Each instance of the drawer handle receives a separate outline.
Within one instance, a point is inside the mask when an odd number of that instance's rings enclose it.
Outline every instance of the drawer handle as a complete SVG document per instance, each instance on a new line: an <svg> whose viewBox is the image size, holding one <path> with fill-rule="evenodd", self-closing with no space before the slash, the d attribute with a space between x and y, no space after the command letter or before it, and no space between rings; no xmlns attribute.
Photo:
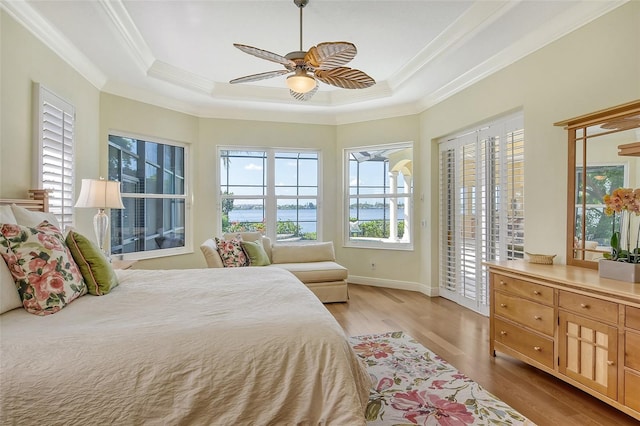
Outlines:
<svg viewBox="0 0 640 426"><path fill-rule="evenodd" d="M500 283L502 285L506 285L506 282L505 282L501 280Z"/></svg>
<svg viewBox="0 0 640 426"><path fill-rule="evenodd" d="M615 362L610 360L608 360L607 363L607 365L611 366L615 365Z"/></svg>
<svg viewBox="0 0 640 426"><path fill-rule="evenodd" d="M507 306L506 304L502 303L499 305L504 308L508 307Z"/></svg>
<svg viewBox="0 0 640 426"><path fill-rule="evenodd" d="M505 331L500 331L500 333L502 336L506 336L507 334L507 332Z"/></svg>
<svg viewBox="0 0 640 426"><path fill-rule="evenodd" d="M535 346L532 348L536 351L540 351L543 349L539 346Z"/></svg>
<svg viewBox="0 0 640 426"><path fill-rule="evenodd" d="M590 306L588 304L582 303L581 302L580 307L584 309L589 309Z"/></svg>
<svg viewBox="0 0 640 426"><path fill-rule="evenodd" d="M535 290L533 292L534 295L540 295L541 293L539 291Z"/></svg>
<svg viewBox="0 0 640 426"><path fill-rule="evenodd" d="M535 315L534 318L536 320L541 320L541 316Z"/></svg>

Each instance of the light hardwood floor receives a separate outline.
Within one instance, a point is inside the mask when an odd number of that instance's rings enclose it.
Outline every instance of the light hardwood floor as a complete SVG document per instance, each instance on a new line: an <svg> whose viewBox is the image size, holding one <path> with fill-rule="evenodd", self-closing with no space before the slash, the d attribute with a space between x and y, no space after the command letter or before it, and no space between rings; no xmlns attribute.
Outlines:
<svg viewBox="0 0 640 426"><path fill-rule="evenodd" d="M640 422L556 378L500 353L493 359L488 351L489 319L442 298L431 298L415 292L358 285L349 285L350 299L348 303L325 304L350 336L395 331L404 331L511 406L540 426L551 425L571 426L606 425L639 425Z"/></svg>

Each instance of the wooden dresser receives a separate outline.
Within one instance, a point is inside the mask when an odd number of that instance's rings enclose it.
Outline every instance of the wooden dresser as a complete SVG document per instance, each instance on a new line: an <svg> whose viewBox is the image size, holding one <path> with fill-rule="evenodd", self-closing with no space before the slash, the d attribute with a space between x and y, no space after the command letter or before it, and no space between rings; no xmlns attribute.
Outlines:
<svg viewBox="0 0 640 426"><path fill-rule="evenodd" d="M496 351L515 357L563 380L640 420L640 283L636 284L600 278L596 270L571 266L531 264L520 260L497 262L489 262L491 302L490 311L490 355L496 357Z"/></svg>

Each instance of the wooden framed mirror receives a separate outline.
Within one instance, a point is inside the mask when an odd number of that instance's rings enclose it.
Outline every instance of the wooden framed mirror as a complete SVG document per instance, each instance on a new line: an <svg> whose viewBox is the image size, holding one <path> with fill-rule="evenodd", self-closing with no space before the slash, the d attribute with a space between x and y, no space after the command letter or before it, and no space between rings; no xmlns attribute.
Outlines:
<svg viewBox="0 0 640 426"><path fill-rule="evenodd" d="M564 126L568 132L568 175L566 264L598 269L598 260L611 251L610 242L613 227L617 225L618 216L605 216L603 196L620 187L640 188L640 99L628 103L555 123L556 126Z"/></svg>

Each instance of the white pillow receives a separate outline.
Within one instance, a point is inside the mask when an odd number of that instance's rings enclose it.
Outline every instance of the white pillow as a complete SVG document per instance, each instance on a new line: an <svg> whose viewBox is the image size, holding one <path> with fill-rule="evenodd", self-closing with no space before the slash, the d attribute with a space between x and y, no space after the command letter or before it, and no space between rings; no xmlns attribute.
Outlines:
<svg viewBox="0 0 640 426"><path fill-rule="evenodd" d="M13 278L5 262L2 260L0 263L0 314L23 306ZM17 222L10 205L2 205L0 208L0 224L16 224Z"/></svg>
<svg viewBox="0 0 640 426"><path fill-rule="evenodd" d="M320 262L322 261L335 261L335 256L333 242L322 242L302 244L274 244L272 247L272 260L273 264L292 263Z"/></svg>
<svg viewBox="0 0 640 426"><path fill-rule="evenodd" d="M18 225L30 227L36 227L45 220L57 227L59 230L60 228L59 222L54 214L50 212L31 211L25 208L13 204L11 207L14 216Z"/></svg>
<svg viewBox="0 0 640 426"><path fill-rule="evenodd" d="M15 282L4 260L0 260L0 314L23 306L23 305L16 287Z"/></svg>
<svg viewBox="0 0 640 426"><path fill-rule="evenodd" d="M10 205L4 205L0 206L0 223L17 224L17 222Z"/></svg>

